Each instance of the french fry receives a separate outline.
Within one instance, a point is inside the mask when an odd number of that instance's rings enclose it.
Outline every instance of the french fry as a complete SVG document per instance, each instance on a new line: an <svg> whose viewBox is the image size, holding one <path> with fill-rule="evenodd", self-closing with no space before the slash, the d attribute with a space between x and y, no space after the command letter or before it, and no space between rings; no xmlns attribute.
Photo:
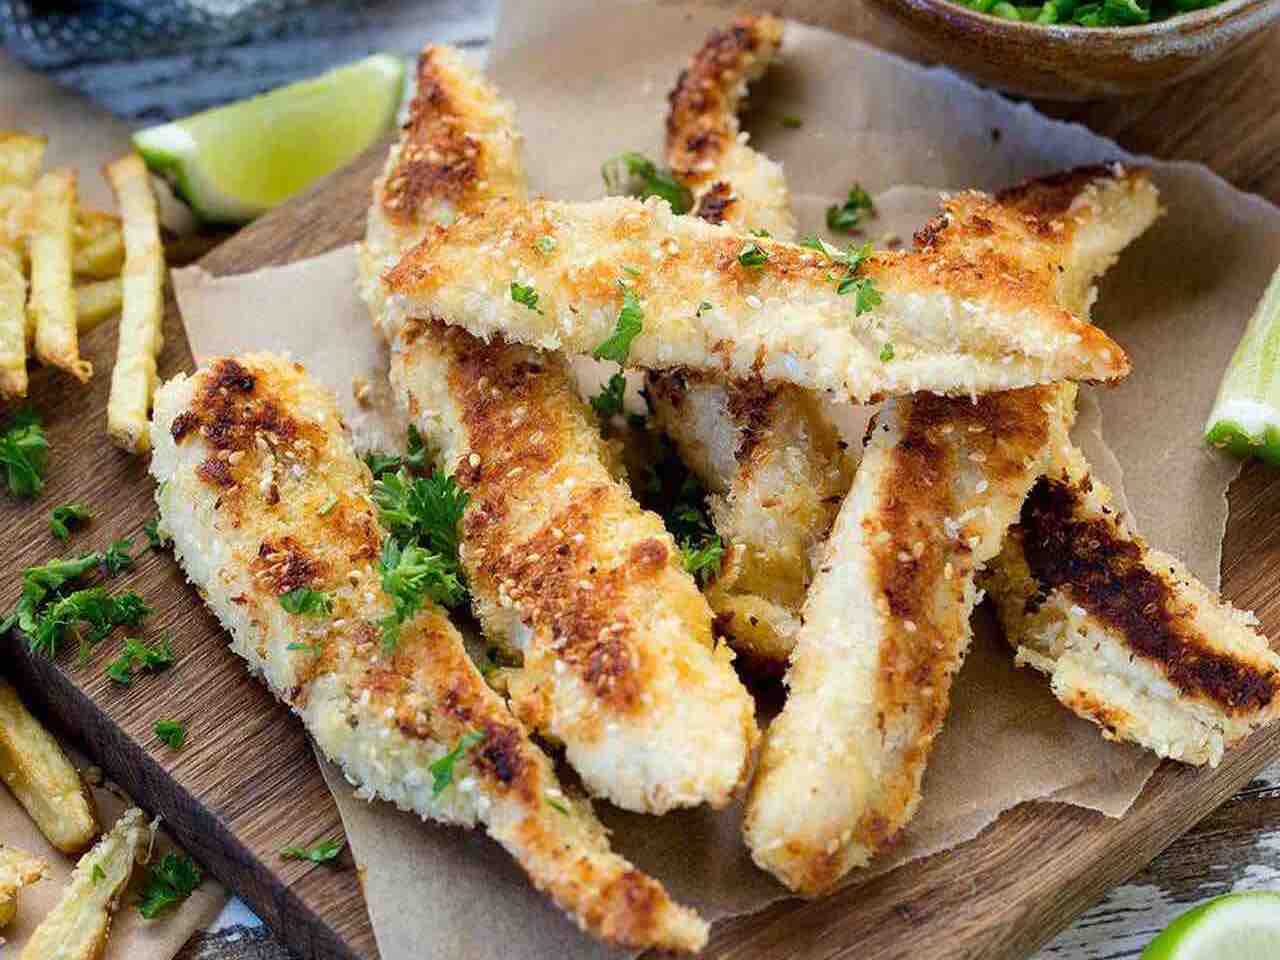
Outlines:
<svg viewBox="0 0 1280 960"><path fill-rule="evenodd" d="M80 357L75 312L75 299L72 287L72 233L76 191L74 171L56 170L43 175L34 187L29 240L31 267L30 295L31 309L35 318L35 353L41 361L64 370L85 383L92 375L92 365Z"/></svg>
<svg viewBox="0 0 1280 960"><path fill-rule="evenodd" d="M88 210L78 210L73 232L74 253L73 258L73 271L76 275L104 279L117 276L123 268L125 253L123 234L119 218L111 214Z"/></svg>
<svg viewBox="0 0 1280 960"><path fill-rule="evenodd" d="M142 453L149 449L148 416L157 377L156 359L161 347L162 290L164 281L164 254L160 236L157 203L146 166L137 154L129 154L109 164L103 172L115 191L122 218L126 255L123 276L123 304L116 361L113 370L107 410L107 433L117 445L131 452Z"/></svg>
<svg viewBox="0 0 1280 960"><path fill-rule="evenodd" d="M26 363L27 353L26 281L21 268L21 257L12 249L0 244L0 397L11 399L26 396L28 384Z"/></svg>
<svg viewBox="0 0 1280 960"><path fill-rule="evenodd" d="M26 235L28 231L31 194L29 189L10 184L0 183L0 245L8 245L25 254Z"/></svg>
<svg viewBox="0 0 1280 960"><path fill-rule="evenodd" d="M0 184L12 184L22 187L29 187L35 183L42 163L47 141L45 137L32 135L17 131L0 131Z"/></svg>
<svg viewBox="0 0 1280 960"><path fill-rule="evenodd" d="M24 887L39 881L45 876L48 866L45 861L17 848L0 845L0 929L11 922L16 914L19 893Z"/></svg>
<svg viewBox="0 0 1280 960"><path fill-rule="evenodd" d="M123 284L121 276L90 282L75 287L77 324L79 333L83 334L93 329L105 319L120 310L123 302Z"/></svg>
<svg viewBox="0 0 1280 960"><path fill-rule="evenodd" d="M10 684L0 679L0 777L13 793L51 844L63 853L76 854L87 848L99 831L91 798L79 775L57 742L27 710Z"/></svg>
<svg viewBox="0 0 1280 960"><path fill-rule="evenodd" d="M77 865L60 901L34 931L18 960L98 960L104 953L113 916L131 879L136 864L146 862L154 833L141 810L132 807L123 813L113 828Z"/></svg>

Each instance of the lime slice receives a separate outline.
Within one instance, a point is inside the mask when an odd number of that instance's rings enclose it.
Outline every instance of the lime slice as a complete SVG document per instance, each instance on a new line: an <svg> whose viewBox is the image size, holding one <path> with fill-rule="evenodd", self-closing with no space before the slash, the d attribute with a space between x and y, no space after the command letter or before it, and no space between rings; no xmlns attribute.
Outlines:
<svg viewBox="0 0 1280 960"><path fill-rule="evenodd" d="M1181 916L1150 943L1141 955L1142 960L1270 960L1280 957L1280 892L1254 892L1221 896L1191 910Z"/></svg>
<svg viewBox="0 0 1280 960"><path fill-rule="evenodd" d="M1239 456L1253 455L1280 466L1280 269L1273 277L1224 374L1217 398L1206 425L1206 440Z"/></svg>
<svg viewBox="0 0 1280 960"><path fill-rule="evenodd" d="M405 63L398 57L379 53L339 69L245 100L137 132L132 141L150 168L169 181L200 218L209 222L244 223L299 191L315 179L346 164L393 126L403 90Z"/></svg>

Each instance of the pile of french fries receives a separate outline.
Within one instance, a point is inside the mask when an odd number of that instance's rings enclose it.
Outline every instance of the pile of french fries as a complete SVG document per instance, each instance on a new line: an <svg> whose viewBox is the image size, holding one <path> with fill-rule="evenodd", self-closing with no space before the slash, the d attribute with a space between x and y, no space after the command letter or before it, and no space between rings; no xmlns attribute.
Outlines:
<svg viewBox="0 0 1280 960"><path fill-rule="evenodd" d="M12 686L0 679L0 777L53 847L67 855L82 855L58 904L46 915L27 942L18 960L95 960L103 954L112 920L137 864L145 863L151 851L154 829L140 809L131 808L123 813L111 830L94 844L102 831L91 793L59 744L25 707ZM16 917L20 891L45 877L50 866L43 859L0 841L0 930Z"/></svg>
<svg viewBox="0 0 1280 960"><path fill-rule="evenodd" d="M120 215L82 208L78 203L75 171L64 168L41 171L46 144L44 137L21 132L0 131L0 399L13 400L28 395L28 357L66 372L84 384L93 376L93 365L80 356L79 336L119 312L121 320L107 414L109 435L118 446L138 454L148 450L147 417L156 379L156 357L160 349L165 267L156 198L143 160L133 153L113 161L102 170L116 194Z"/></svg>

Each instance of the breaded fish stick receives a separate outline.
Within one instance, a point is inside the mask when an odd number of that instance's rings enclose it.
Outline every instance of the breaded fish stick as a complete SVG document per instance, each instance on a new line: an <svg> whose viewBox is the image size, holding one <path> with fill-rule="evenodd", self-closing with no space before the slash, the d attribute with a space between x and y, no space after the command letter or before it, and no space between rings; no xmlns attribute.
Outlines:
<svg viewBox="0 0 1280 960"><path fill-rule="evenodd" d="M780 239L792 239L796 230L786 180L780 165L747 146L737 116L748 85L762 76L776 55L782 39L784 22L776 16L743 14L726 29L713 31L682 73L668 98L670 106L666 124L666 160L674 176L694 193L694 215L711 223L724 223L741 229L763 230Z"/></svg>
<svg viewBox="0 0 1280 960"><path fill-rule="evenodd" d="M792 647L805 594L813 576L813 557L825 539L852 480L852 461L820 398L792 384L767 384L758 377L735 382L694 370L651 371L647 376L648 400L656 421L706 488L714 527L727 547L726 560L706 593L728 642L758 668L781 670ZM796 236L787 184L780 165L746 145L737 118L747 83L760 77L775 56L782 37L783 21L773 16L743 15L708 37L670 93L665 157L675 176L696 193L696 216L743 232L763 228L780 241Z"/></svg>
<svg viewBox="0 0 1280 960"><path fill-rule="evenodd" d="M497 334L544 349L587 355L612 334L627 291L638 298L647 322L631 343L628 363L644 368L694 367L743 379L755 376L824 391L856 401L923 390L962 395L1065 379L1112 380L1128 372L1128 360L1115 342L1046 299L1044 285L994 254L962 257L939 251L877 253L865 261L857 275L872 279L883 300L855 317L856 294L843 281L849 276L831 254L767 238L745 238L729 229L674 214L664 201L614 197L588 203L502 201L445 229L436 227L384 277L393 295L388 309L393 323L415 317L440 316L486 339ZM511 298L512 283L532 288L538 298L535 308Z"/></svg>
<svg viewBox="0 0 1280 960"><path fill-rule="evenodd" d="M483 826L582 928L607 941L633 948L697 949L706 941L707 927L694 913L672 902L661 886L614 853L587 803L565 797L548 760L474 668L445 613L429 601L402 625L395 650L386 653L377 626L394 608L380 586L378 562L384 539L370 495L371 474L353 449L332 396L309 380L298 366L266 353L237 358L218 358L192 375L175 377L157 392L154 405L152 474L157 480L162 523L187 574L232 636L232 647L302 719L318 746L365 792L442 823ZM326 598L310 613L288 613L280 597L298 590L318 591ZM430 766L456 750L452 775L442 787Z"/></svg>
<svg viewBox="0 0 1280 960"><path fill-rule="evenodd" d="M434 319L403 324L393 336L391 378L398 399L439 456L440 464L471 494L462 529L461 557L479 618L490 640L519 650L524 664L507 679L512 706L524 722L558 740L589 791L628 809L655 812L706 802L721 807L745 781L757 735L753 702L733 672L730 652L713 645L711 612L658 516L642 510L613 472L593 413L577 395L563 359L494 338L489 344ZM485 118L513 119L484 80L431 48L424 52L411 120L371 206L369 237L388 237L385 225L400 213L398 239L441 220L446 210L479 208L497 182L524 193L514 134ZM429 151L430 132L444 129L470 145L468 175L445 176L459 167L444 150ZM393 185L409 181L440 186L415 193L408 211Z"/></svg>
<svg viewBox="0 0 1280 960"><path fill-rule="evenodd" d="M983 581L1020 661L1048 674L1054 694L1075 713L1098 724L1106 737L1139 743L1161 756L1198 764L1218 764L1225 749L1277 717L1280 662L1254 628L1254 619L1219 599L1174 559L1149 547L1116 512L1108 489L1094 478L1079 448L1056 451L1052 470L1036 486ZM1053 216L1061 226L1052 233L1061 249L1055 297L1079 315L1086 316L1094 295L1093 280L1158 216L1158 202L1145 170L1083 170L1026 184L1000 194L1000 203L1017 210L1033 228Z"/></svg>
<svg viewBox="0 0 1280 960"><path fill-rule="evenodd" d="M1052 426L1066 422L1051 406L1058 391L1047 386L982 395L974 402L924 393L889 401L879 413L852 488L841 509L806 603L787 678L789 693L785 708L769 727L746 809L744 834L755 861L796 892L813 896L831 888L852 867L864 865L897 834L917 809L926 760L948 710L950 685L971 641L970 615L979 595L973 578L994 554L1032 484L1047 466L1052 445L1066 441Z"/></svg>

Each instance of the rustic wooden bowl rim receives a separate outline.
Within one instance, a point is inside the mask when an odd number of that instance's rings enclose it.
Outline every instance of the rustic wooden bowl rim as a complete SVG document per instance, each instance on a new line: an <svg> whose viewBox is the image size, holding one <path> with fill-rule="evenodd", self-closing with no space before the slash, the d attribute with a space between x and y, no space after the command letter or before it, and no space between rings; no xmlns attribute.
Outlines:
<svg viewBox="0 0 1280 960"><path fill-rule="evenodd" d="M1275 0L1228 0L1214 5L1145 24L1121 27L1087 27L1063 24L1041 24L1024 21L1014 21L977 11L955 0L898 0L908 6L923 10L944 10L949 18L969 21L972 25L995 29L1003 33L1034 32L1066 41L1077 38L1094 42L1104 38L1118 41L1151 39L1172 31L1179 31L1224 21L1243 9L1253 6L1262 7Z"/></svg>

